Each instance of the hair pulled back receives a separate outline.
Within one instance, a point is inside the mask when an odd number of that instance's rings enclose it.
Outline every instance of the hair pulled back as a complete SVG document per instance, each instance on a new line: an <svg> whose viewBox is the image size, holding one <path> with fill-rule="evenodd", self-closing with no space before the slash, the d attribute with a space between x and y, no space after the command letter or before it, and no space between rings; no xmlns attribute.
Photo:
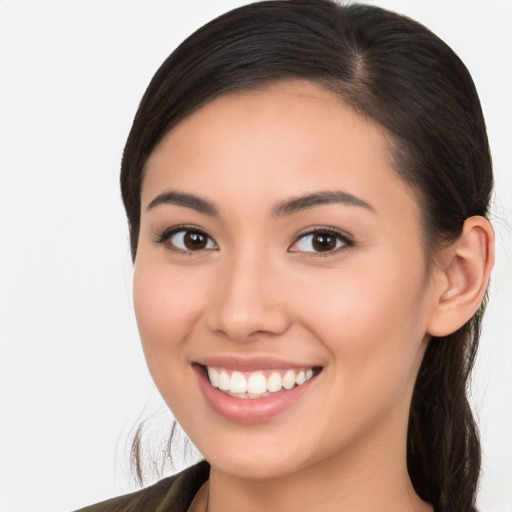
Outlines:
<svg viewBox="0 0 512 512"><path fill-rule="evenodd" d="M303 78L319 84L336 93L357 112L372 119L387 129L392 141L391 151L397 173L416 193L420 201L427 258L441 246L459 238L465 218L475 215L487 216L492 184L492 168L483 114L473 82L464 64L447 45L425 27L409 18L376 7L356 4L343 6L329 0L267 0L238 8L219 17L196 31L171 54L154 76L142 99L125 147L121 170L121 189L129 223L132 257L136 257L140 218L140 194L146 160L159 142L179 121L219 95L232 91L255 88L271 81L293 78ZM467 398L467 384L477 347L484 304L478 313L465 325L449 336L431 339L420 368L412 400L408 432L407 464L412 483L420 497L432 504L437 512L464 512L474 510L480 466L480 447L477 430Z"/></svg>

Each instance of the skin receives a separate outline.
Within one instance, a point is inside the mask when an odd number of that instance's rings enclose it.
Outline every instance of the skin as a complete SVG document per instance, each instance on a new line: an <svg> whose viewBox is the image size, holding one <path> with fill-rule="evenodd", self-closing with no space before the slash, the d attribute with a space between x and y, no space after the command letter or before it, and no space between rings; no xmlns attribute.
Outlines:
<svg viewBox="0 0 512 512"><path fill-rule="evenodd" d="M455 258L440 259L443 269L427 274L418 200L393 169L385 130L355 113L337 97L317 85L298 80L220 97L186 118L163 139L148 160L143 184L140 238L135 266L134 295L136 313L145 355L156 385L181 426L212 466L209 483L199 492L190 510L204 510L209 488L209 510L226 512L256 510L425 511L433 509L415 494L405 467L407 421L414 383L433 325L438 332L452 328L439 312L440 297L453 284L447 269L453 268ZM212 411L200 390L193 361L215 355L269 356L323 368L304 395L283 413L268 420L247 425L227 420ZM272 212L279 203L317 191L344 191L366 202L372 208L340 203L324 204L276 217ZM212 238L207 248L195 251L173 251L172 240L156 241L167 228L183 224L195 226ZM302 235L306 229L331 227L348 234L354 245L338 242L338 249L319 254ZM171 191L193 194L214 204L219 213L215 216L176 204L163 204L147 209L156 196ZM465 286L462 258L457 259L457 275ZM488 243L475 234L475 245Z"/></svg>

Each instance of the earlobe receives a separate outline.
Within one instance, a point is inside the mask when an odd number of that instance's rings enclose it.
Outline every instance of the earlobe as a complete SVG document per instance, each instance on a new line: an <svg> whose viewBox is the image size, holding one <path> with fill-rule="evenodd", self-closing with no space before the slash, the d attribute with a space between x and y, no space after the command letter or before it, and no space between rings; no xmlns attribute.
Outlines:
<svg viewBox="0 0 512 512"><path fill-rule="evenodd" d="M434 302L426 331L432 336L440 337L448 335L454 332L467 322L477 311L483 299L494 262L494 234L493 229L488 220L480 216L474 216L467 219L464 224L461 236L441 254L441 268L438 268L439 275L435 282Z"/></svg>

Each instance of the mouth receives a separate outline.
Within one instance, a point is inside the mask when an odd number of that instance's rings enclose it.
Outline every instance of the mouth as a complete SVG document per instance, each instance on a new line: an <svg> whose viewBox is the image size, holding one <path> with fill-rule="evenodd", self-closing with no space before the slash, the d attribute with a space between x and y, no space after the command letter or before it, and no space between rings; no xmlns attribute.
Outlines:
<svg viewBox="0 0 512 512"><path fill-rule="evenodd" d="M247 371L240 371L218 366L211 366L201 365L203 372L211 385L226 395L235 398L252 400L270 397L274 394L294 389L303 385L319 374L322 368L317 366L298 368L289 368L265 370Z"/></svg>
<svg viewBox="0 0 512 512"><path fill-rule="evenodd" d="M248 425L269 421L291 409L300 410L299 404L304 402L307 396L314 397L320 381L319 376L325 367L292 362L262 355L254 355L250 358L233 355L210 356L194 361L192 365L198 378L199 388L208 407L215 415L231 422Z"/></svg>

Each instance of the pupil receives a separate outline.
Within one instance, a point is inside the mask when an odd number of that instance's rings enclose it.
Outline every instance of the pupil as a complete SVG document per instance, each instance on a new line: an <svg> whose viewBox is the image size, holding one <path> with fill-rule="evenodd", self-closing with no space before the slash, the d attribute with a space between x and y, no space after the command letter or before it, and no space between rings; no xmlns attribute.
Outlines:
<svg viewBox="0 0 512 512"><path fill-rule="evenodd" d="M320 251L326 251L333 250L336 246L336 237L326 234L318 234L313 237L313 246L315 250Z"/></svg>
<svg viewBox="0 0 512 512"><path fill-rule="evenodd" d="M190 231L185 234L184 241L186 247L191 250L196 250L203 249L206 245L207 241L205 236L200 233Z"/></svg>

